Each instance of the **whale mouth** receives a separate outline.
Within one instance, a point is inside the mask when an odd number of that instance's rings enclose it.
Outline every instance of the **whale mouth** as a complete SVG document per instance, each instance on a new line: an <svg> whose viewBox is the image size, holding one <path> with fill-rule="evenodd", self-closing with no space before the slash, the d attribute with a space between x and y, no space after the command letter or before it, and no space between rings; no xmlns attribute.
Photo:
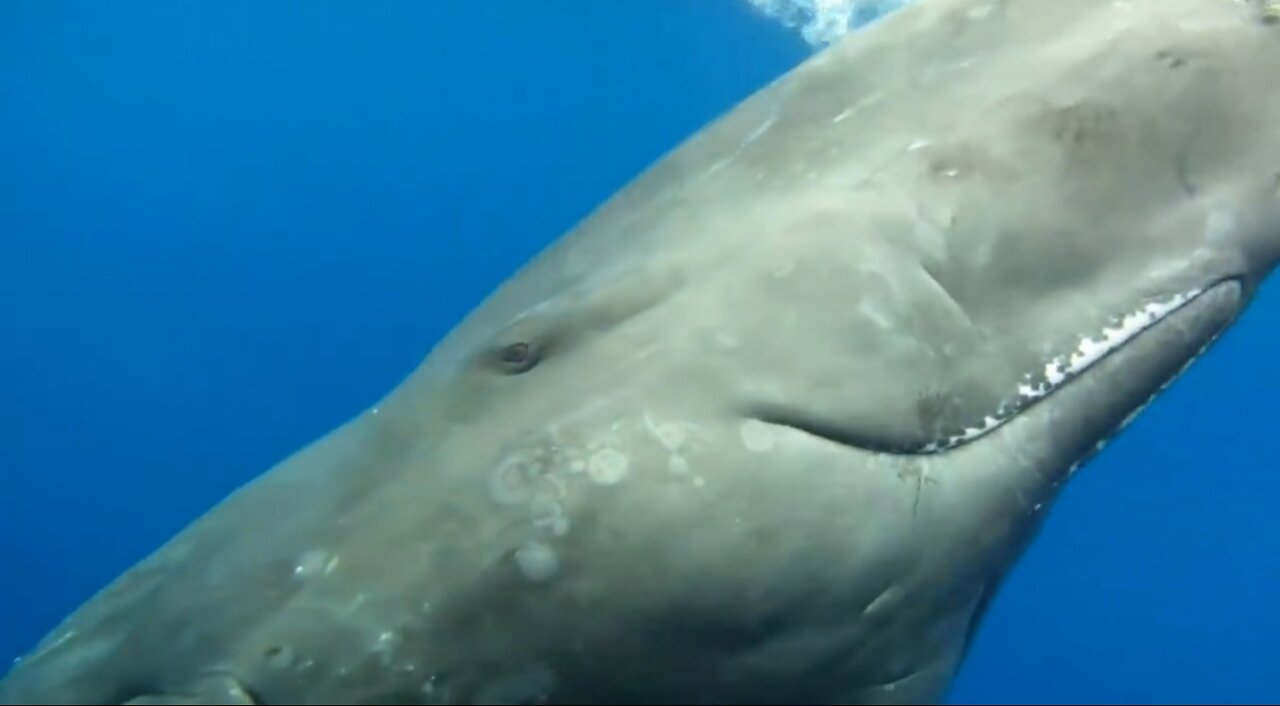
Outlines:
<svg viewBox="0 0 1280 706"><path fill-rule="evenodd" d="M1231 276L1146 303L1124 314L1116 316L1092 335L1081 336L1073 349L1055 356L1023 375L1005 400L974 423L956 427L958 431L938 434L914 444L887 444L882 438L791 407L772 405L755 407L748 416L766 424L789 428L839 445L873 452L903 455L926 455L943 453L981 439L1094 369L1100 362L1123 352L1149 332L1167 325L1178 325L1180 320L1194 318L1199 314L1218 314L1219 295L1232 296L1232 311L1239 311L1234 302L1243 290L1243 279L1239 276ZM1218 325L1215 332L1186 351L1184 367L1194 361L1224 328Z"/></svg>

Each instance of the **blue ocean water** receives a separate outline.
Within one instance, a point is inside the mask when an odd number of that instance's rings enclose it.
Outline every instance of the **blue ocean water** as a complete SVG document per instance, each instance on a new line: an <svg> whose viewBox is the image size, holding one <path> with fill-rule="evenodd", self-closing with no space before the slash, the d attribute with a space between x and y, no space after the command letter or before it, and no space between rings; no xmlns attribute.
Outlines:
<svg viewBox="0 0 1280 706"><path fill-rule="evenodd" d="M0 660L15 658L89 595L234 488L373 402L412 369L435 341L502 279L673 145L809 54L798 33L738 0L514 0L405 3L79 2L0 3L0 515ZM1272 284L1230 334L1071 483L1040 536L1001 591L951 695L955 702L1262 702L1280 700L1280 479L1269 445L1276 439L1280 294Z"/></svg>

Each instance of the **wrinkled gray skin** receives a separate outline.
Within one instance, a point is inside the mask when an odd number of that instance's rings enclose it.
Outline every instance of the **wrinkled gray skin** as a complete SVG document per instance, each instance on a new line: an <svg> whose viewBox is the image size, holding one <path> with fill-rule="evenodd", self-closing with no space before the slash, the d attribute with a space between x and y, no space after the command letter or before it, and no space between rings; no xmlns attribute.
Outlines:
<svg viewBox="0 0 1280 706"><path fill-rule="evenodd" d="M1280 255L1280 32L1262 3L1227 0L923 0L810 59L680 147L510 280L468 318L385 400L242 489L72 615L9 674L0 691L3 703L515 703L904 703L942 700L988 603L1070 474L1234 321Z"/></svg>

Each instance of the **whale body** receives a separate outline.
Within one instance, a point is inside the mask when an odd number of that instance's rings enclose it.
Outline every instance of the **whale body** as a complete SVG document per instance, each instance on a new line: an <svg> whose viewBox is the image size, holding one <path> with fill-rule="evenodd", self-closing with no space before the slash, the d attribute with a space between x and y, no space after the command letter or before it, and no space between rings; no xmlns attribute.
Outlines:
<svg viewBox="0 0 1280 706"><path fill-rule="evenodd" d="M0 683L0 703L360 703L925 703L943 700L989 604L1071 476L1235 323L1280 258L1280 33L1273 3L1250 0L921 0L817 53L666 154L490 294L386 397L237 490L58 624Z"/></svg>

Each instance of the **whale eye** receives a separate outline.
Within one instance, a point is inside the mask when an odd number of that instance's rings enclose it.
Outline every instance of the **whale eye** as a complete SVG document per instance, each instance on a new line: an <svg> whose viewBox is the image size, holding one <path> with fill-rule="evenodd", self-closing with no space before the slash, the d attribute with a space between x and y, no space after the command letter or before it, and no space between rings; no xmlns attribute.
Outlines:
<svg viewBox="0 0 1280 706"><path fill-rule="evenodd" d="M502 351L502 359L505 363L512 364L522 364L530 358L531 350L529 344L525 342L517 342L505 346Z"/></svg>
<svg viewBox="0 0 1280 706"><path fill-rule="evenodd" d="M538 357L534 348L528 341L517 341L503 346L499 353L499 359L503 367L511 374L517 374L526 372L536 365L538 361Z"/></svg>

